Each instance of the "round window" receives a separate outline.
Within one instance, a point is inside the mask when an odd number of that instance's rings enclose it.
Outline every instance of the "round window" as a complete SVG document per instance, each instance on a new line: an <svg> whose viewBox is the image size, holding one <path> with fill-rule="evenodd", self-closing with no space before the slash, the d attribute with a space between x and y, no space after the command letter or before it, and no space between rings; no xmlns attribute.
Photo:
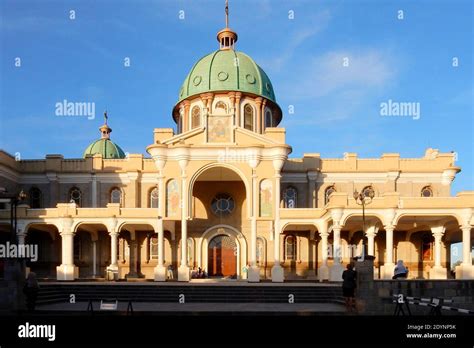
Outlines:
<svg viewBox="0 0 474 348"><path fill-rule="evenodd" d="M219 194L217 194L212 200L211 205L211 209L213 213L219 216L229 215L233 211L235 207L235 203L233 199L230 195L223 193Z"/></svg>
<svg viewBox="0 0 474 348"><path fill-rule="evenodd" d="M194 86L198 86L201 82L202 81L202 77L199 75L198 75L193 78L193 82Z"/></svg>

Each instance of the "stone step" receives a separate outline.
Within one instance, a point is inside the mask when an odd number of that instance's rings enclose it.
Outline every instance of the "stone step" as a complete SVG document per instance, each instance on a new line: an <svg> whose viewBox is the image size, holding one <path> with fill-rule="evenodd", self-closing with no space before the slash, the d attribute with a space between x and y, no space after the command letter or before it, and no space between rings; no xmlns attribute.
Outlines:
<svg viewBox="0 0 474 348"><path fill-rule="evenodd" d="M253 302L272 303L287 303L291 293L294 297L294 303L341 303L342 299L340 287L336 286L313 287L292 285L288 286L209 286L202 285L196 286L189 286L169 285L165 286L153 285L137 285L131 286L104 284L83 284L79 285L71 284L48 284L42 283L38 297L38 304L42 304L69 301L70 294L74 294L76 301L83 301L107 299L116 299L120 301L147 302L177 302L180 294L184 294L186 302L199 302L204 303L208 302L231 303Z"/></svg>

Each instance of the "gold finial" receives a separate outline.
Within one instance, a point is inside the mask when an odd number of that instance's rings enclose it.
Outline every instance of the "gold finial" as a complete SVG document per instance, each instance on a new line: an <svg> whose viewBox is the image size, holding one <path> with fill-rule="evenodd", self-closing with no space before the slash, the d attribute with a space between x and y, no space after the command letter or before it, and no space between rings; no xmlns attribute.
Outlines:
<svg viewBox="0 0 474 348"><path fill-rule="evenodd" d="M108 119L107 110L105 110L104 115L104 124L107 125L108 123Z"/></svg>

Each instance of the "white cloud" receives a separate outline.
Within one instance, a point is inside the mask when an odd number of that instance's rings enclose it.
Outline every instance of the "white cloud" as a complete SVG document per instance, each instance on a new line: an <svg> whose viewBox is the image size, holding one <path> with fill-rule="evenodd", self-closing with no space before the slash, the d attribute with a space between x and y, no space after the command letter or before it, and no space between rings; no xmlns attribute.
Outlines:
<svg viewBox="0 0 474 348"><path fill-rule="evenodd" d="M289 79L289 83L282 87L282 91L288 99L304 99L324 97L336 92L340 92L345 90L358 89L367 91L380 88L387 84L395 75L395 67L389 55L374 49L370 49L364 52L337 51L329 52L321 56L307 59L305 63L300 62L299 66ZM343 66L347 58L349 66Z"/></svg>
<svg viewBox="0 0 474 348"><path fill-rule="evenodd" d="M299 29L290 35L289 39L286 40L287 44L280 49L277 55L272 56L271 58L261 59L261 61L265 63L264 66L268 71L277 72L281 71L293 57L297 49L304 43L308 41L326 28L331 20L331 15L328 9L323 11L319 12L310 19L312 25L305 28Z"/></svg>

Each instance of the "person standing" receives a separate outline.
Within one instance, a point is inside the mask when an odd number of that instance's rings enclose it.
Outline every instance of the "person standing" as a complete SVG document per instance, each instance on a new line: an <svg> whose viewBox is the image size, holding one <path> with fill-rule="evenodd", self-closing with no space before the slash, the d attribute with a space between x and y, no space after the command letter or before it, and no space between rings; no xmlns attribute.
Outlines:
<svg viewBox="0 0 474 348"><path fill-rule="evenodd" d="M356 283L357 276L357 272L353 270L353 266L351 263L347 265L347 269L342 273L343 285L342 283L343 296L345 299L346 308L351 313L355 306L355 290L357 286Z"/></svg>
<svg viewBox="0 0 474 348"><path fill-rule="evenodd" d="M30 272L27 277L27 280L24 286L23 291L26 297L26 305L29 312L34 311L36 305L37 297L39 290L39 285L37 280L36 275L34 272Z"/></svg>

